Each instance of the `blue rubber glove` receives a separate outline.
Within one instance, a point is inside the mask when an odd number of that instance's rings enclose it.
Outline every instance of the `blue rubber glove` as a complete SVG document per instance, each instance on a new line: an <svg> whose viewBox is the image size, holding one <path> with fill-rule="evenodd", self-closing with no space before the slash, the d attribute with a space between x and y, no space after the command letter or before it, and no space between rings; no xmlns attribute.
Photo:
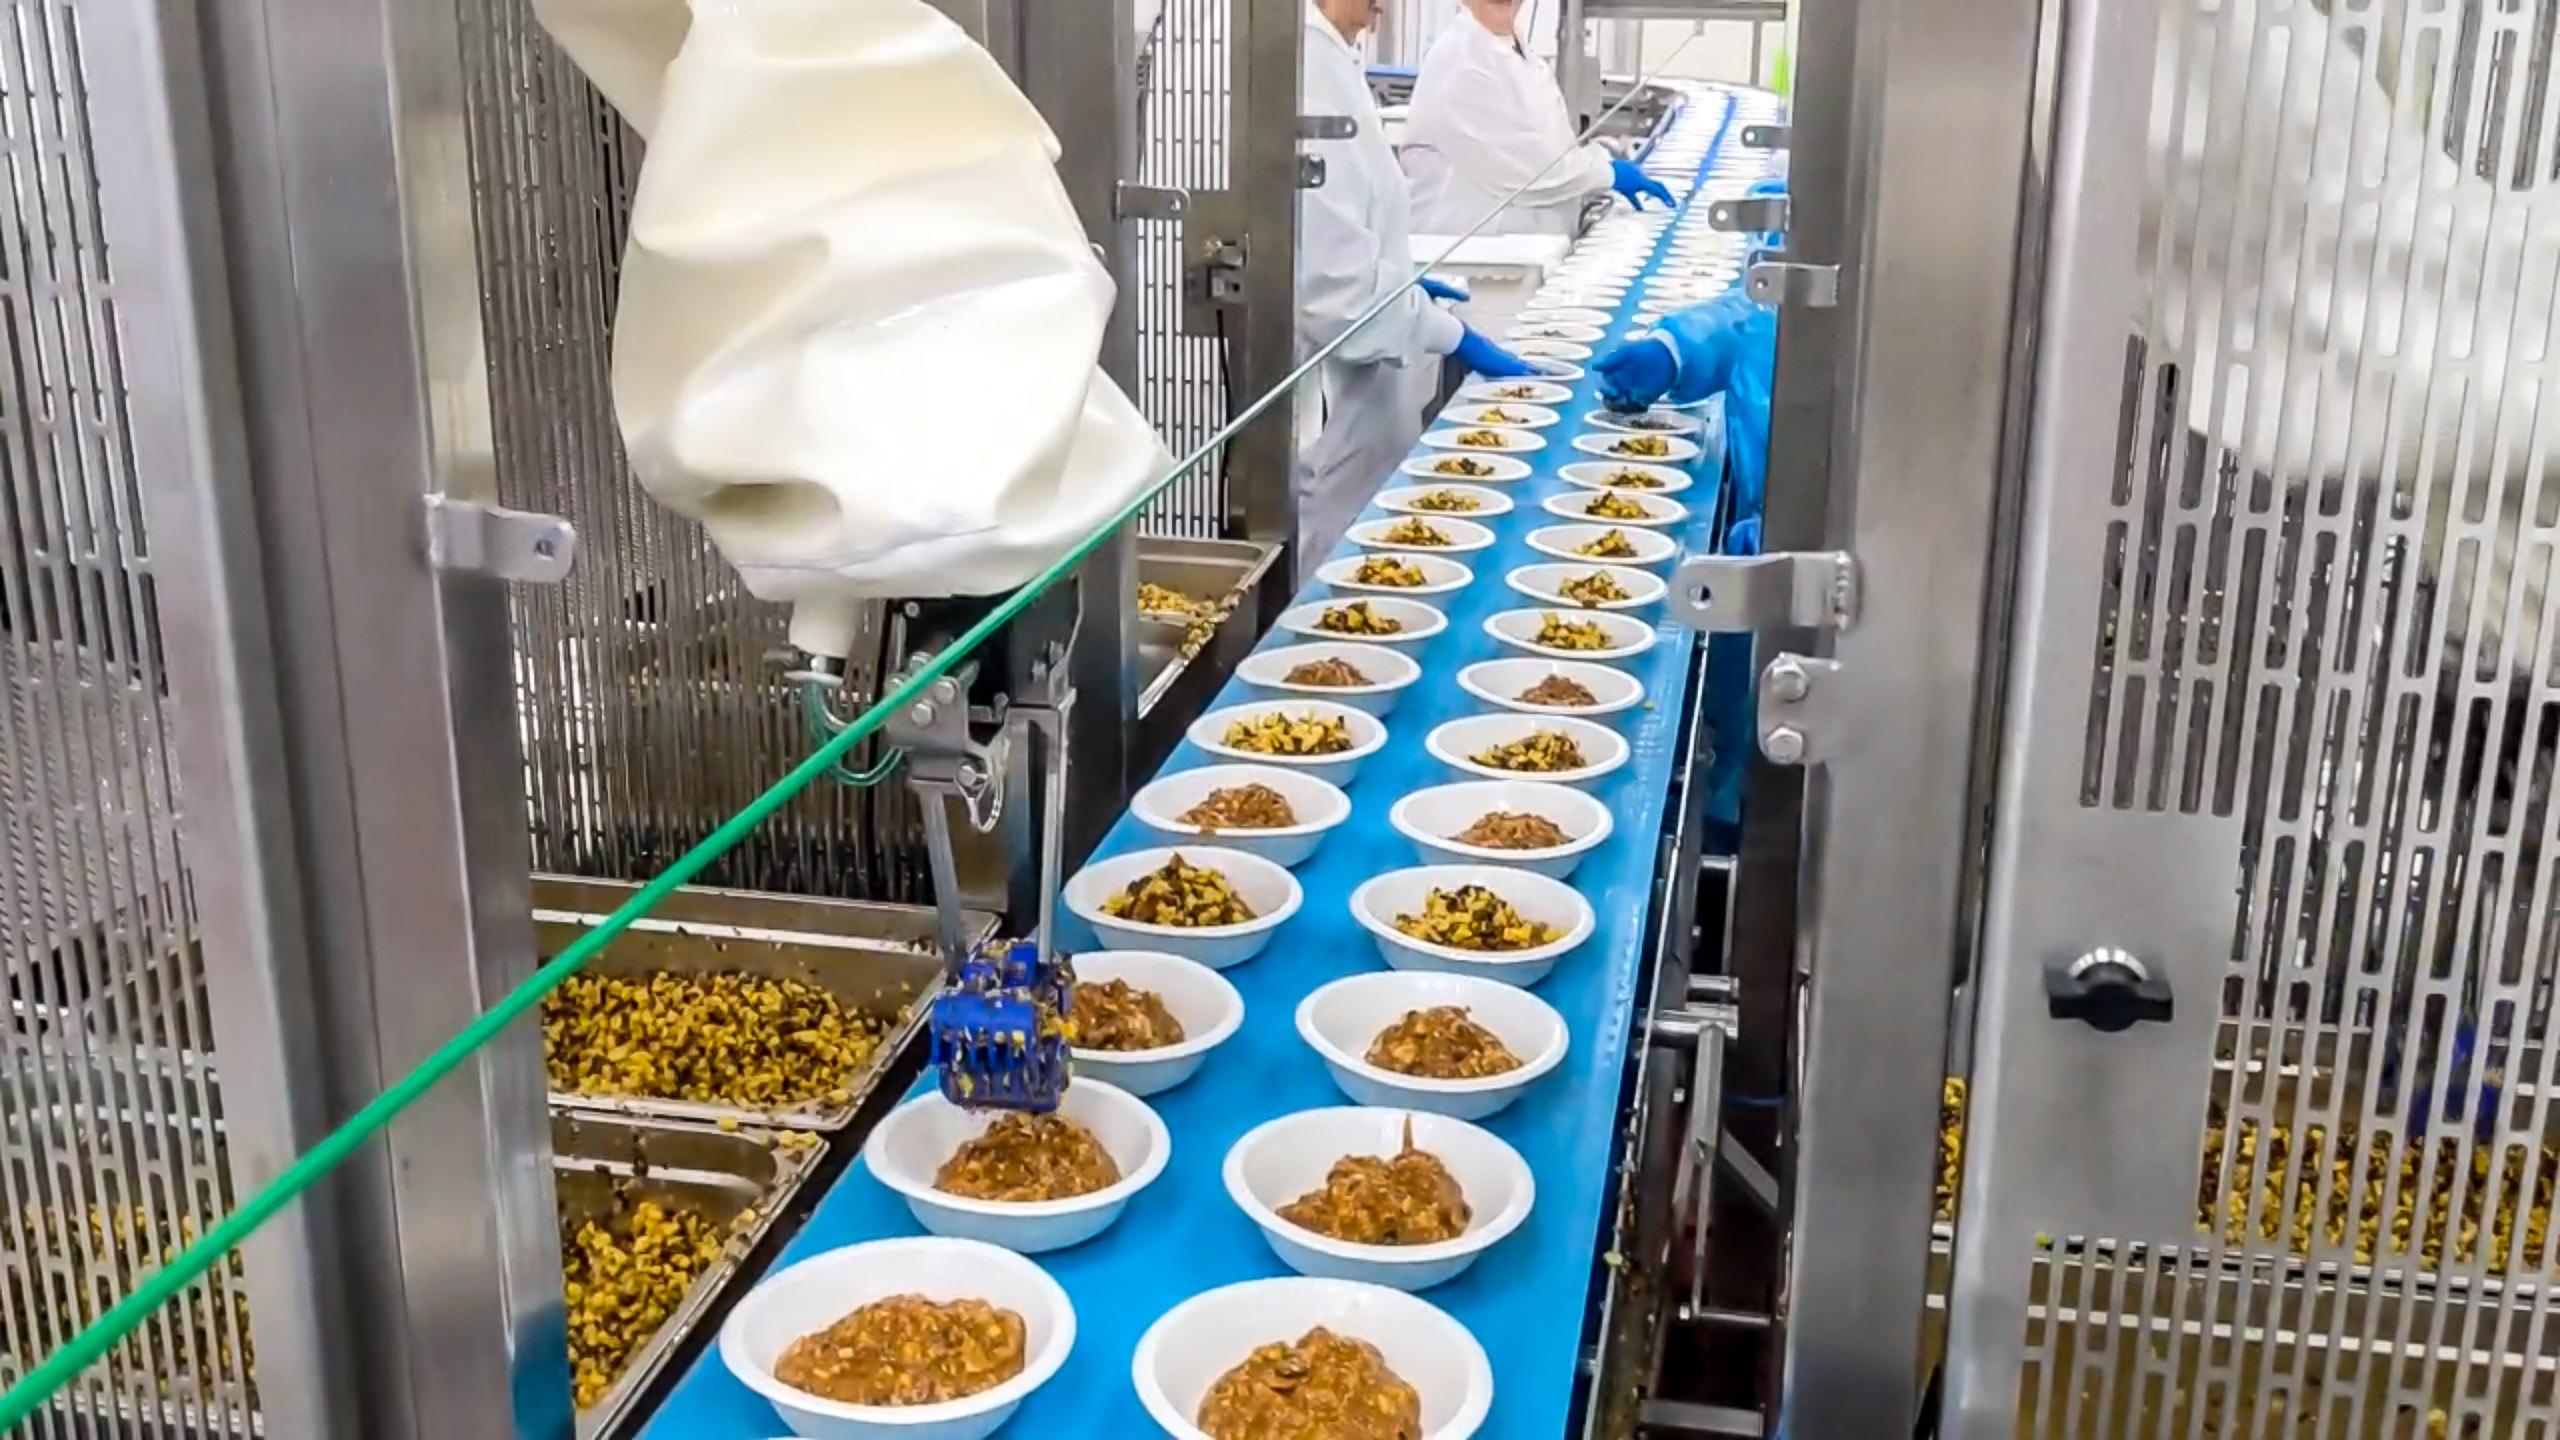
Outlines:
<svg viewBox="0 0 2560 1440"><path fill-rule="evenodd" d="M1452 353L1455 359L1479 376L1490 379L1505 379L1533 377L1544 373L1528 361L1492 341L1469 327Z"/></svg>
<svg viewBox="0 0 2560 1440"><path fill-rule="evenodd" d="M1643 197L1651 196L1667 209L1676 203L1668 188L1648 175L1634 162L1622 159L1612 159L1612 190L1635 208L1643 209Z"/></svg>
<svg viewBox="0 0 2560 1440"><path fill-rule="evenodd" d="M1670 390L1681 374L1675 339L1662 331L1622 342L1599 356L1592 365L1604 406L1614 411L1633 414L1648 409Z"/></svg>
<svg viewBox="0 0 2560 1440"><path fill-rule="evenodd" d="M1760 516L1754 515L1736 522L1730 526L1722 553L1734 556L1757 556L1760 552Z"/></svg>
<svg viewBox="0 0 2560 1440"><path fill-rule="evenodd" d="M1462 286L1436 279L1426 275L1417 280L1418 287L1434 300L1449 302L1464 302L1472 298L1470 292Z"/></svg>

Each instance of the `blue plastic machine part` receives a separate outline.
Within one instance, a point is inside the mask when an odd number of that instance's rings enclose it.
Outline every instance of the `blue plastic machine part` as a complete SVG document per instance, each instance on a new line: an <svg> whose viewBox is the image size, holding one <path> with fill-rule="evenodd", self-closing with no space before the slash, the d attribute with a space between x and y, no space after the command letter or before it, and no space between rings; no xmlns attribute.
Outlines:
<svg viewBox="0 0 2560 1440"><path fill-rule="evenodd" d="M1048 1114L1058 1107L1070 1076L1071 1044L1066 1026L1073 985L1072 969L1062 956L1043 960L1036 942L1016 942L999 953L984 951L967 959L930 1008L931 1056L942 1094L955 1105Z"/></svg>

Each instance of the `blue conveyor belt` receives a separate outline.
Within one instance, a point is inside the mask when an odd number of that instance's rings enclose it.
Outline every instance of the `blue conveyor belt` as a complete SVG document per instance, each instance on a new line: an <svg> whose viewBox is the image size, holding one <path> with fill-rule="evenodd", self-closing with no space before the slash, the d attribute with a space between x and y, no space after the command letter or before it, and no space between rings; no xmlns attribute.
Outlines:
<svg viewBox="0 0 2560 1440"><path fill-rule="evenodd" d="M1389 719L1389 742L1348 788L1355 812L1300 869L1306 902L1260 958L1226 973L1247 1003L1246 1022L1189 1083L1152 1099L1174 1137L1170 1166L1102 1237L1039 1259L1073 1298L1080 1331L1064 1370L1025 1404L1004 1434L1097 1440L1153 1434L1129 1377L1139 1336L1178 1301L1224 1283L1286 1273L1256 1228L1227 1198L1220 1172L1228 1148L1249 1129L1277 1115L1346 1102L1293 1026L1298 1000L1322 983L1381 965L1372 941L1348 915L1349 894L1370 876L1419 862L1387 823L1388 808L1408 791L1453 779L1423 750L1431 728L1477 708L1452 680L1459 667L1500 653L1481 627L1489 615L1524 603L1503 581L1512 568L1546 559L1526 547L1528 531L1561 521L1539 503L1568 489L1555 471L1583 458L1569 443L1598 401L1588 378L1578 381L1528 479L1503 487L1517 508L1490 521L1498 543L1468 557L1475 583L1441 602L1451 624L1418 652L1426 673ZM1572 1049L1561 1067L1487 1125L1521 1151L1537 1178L1537 1203L1527 1222L1459 1279L1426 1295L1471 1329L1491 1357L1497 1391L1483 1437L1558 1440L1572 1419L1619 1134L1621 1088L1652 904L1667 785L1676 755L1695 636L1663 618L1660 645L1628 667L1646 682L1648 705L1627 725L1631 762L1597 787L1618 825L1572 879L1597 910L1596 933L1536 989L1569 1023ZM761 1440L784 1431L771 1410L723 1369L715 1349L704 1354L641 1433L648 1440ZM856 1164L821 1202L778 1264L864 1240L921 1233L904 1204ZM1718 470L1712 452L1681 499L1693 512L1684 542L1705 544L1718 507ZM1682 122L1715 127L1704 165L1712 165L1730 123L1730 97L1701 90ZM1106 856L1156 843L1125 816L1097 852ZM1614 343L1641 298L1636 286L1608 330ZM1168 772L1203 763L1187 743L1166 762ZM1093 949L1092 936L1067 920L1067 944ZM1257 698L1231 683L1219 706Z"/></svg>

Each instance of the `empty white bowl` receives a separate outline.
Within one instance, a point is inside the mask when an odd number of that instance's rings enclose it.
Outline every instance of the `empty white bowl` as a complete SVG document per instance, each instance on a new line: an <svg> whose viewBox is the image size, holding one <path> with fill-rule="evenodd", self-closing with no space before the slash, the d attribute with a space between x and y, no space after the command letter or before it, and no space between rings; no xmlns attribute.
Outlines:
<svg viewBox="0 0 2560 1440"><path fill-rule="evenodd" d="M1505 334L1509 340L1529 342L1542 341L1587 344L1604 339L1604 333L1598 326L1587 324L1561 323L1533 323L1514 324Z"/></svg>
<svg viewBox="0 0 2560 1440"><path fill-rule="evenodd" d="M1447 626L1446 614L1424 601L1397 598L1361 596L1357 602L1366 603L1373 616L1401 623L1402 629L1386 634L1336 632L1322 628L1322 618L1327 612L1356 602L1342 599L1301 604L1282 612L1276 623L1284 633L1303 636L1312 641L1339 641L1388 646L1418 645L1440 634Z"/></svg>
<svg viewBox="0 0 2560 1440"><path fill-rule="evenodd" d="M1338 642L1309 642L1256 651L1237 665L1236 676L1254 689L1276 696L1324 699L1383 716L1391 713L1404 692L1420 678L1421 666L1413 657L1382 645L1346 641ZM1300 666L1329 659L1344 660L1372 682L1364 686L1323 686L1292 682L1287 677Z"/></svg>
<svg viewBox="0 0 2560 1440"><path fill-rule="evenodd" d="M1195 1418L1214 1383L1264 1344L1295 1342L1317 1326L1377 1346L1389 1369L1418 1392L1424 1440L1469 1440L1481 1427L1493 1401L1494 1378L1487 1354L1466 1327L1426 1300L1385 1286L1300 1276L1242 1282L1202 1292L1165 1313L1141 1338L1133 1358L1131 1375L1142 1405L1155 1423L1176 1440L1208 1440Z"/></svg>
<svg viewBox="0 0 2560 1440"><path fill-rule="evenodd" d="M1476 454L1525 453L1541 450L1547 445L1544 437L1531 430L1509 427L1470 426L1465 428L1432 430L1422 437L1422 444L1437 449ZM1488 434L1499 437L1499 444L1480 444L1480 437Z"/></svg>
<svg viewBox="0 0 2560 1440"><path fill-rule="evenodd" d="M1235 987L1210 968L1175 955L1149 951L1095 951L1073 957L1078 982L1101 983L1116 979L1158 995L1184 1030L1183 1042L1141 1051L1100 1050L1076 1047L1072 1052L1075 1075L1109 1083L1135 1096L1150 1096L1177 1086L1197 1072L1212 1050L1237 1032L1246 1010Z"/></svg>
<svg viewBox="0 0 2560 1440"><path fill-rule="evenodd" d="M1703 429L1703 422L1694 416L1675 409L1656 408L1637 415L1625 415L1605 410L1588 411L1583 418L1585 423L1593 428L1624 433L1682 435L1694 435Z"/></svg>
<svg viewBox="0 0 2560 1440"><path fill-rule="evenodd" d="M1501 379L1472 381L1457 390L1456 399L1472 403L1522 403L1554 406L1571 399L1570 387L1535 380Z"/></svg>
<svg viewBox="0 0 2560 1440"><path fill-rule="evenodd" d="M1316 579L1333 591L1354 595L1433 596L1451 593L1464 588L1474 579L1471 567L1428 550L1397 550L1391 558L1414 563L1424 577L1420 585L1391 585L1362 582L1357 578L1363 566L1375 557L1364 553L1326 562L1317 569Z"/></svg>
<svg viewBox="0 0 2560 1440"><path fill-rule="evenodd" d="M1593 523L1655 529L1668 528L1684 523L1690 516L1684 503L1649 492L1615 488L1605 494L1578 486L1569 492L1545 497L1540 504L1547 513L1577 523ZM1642 513L1632 516L1593 514L1593 506L1614 497L1630 502Z"/></svg>
<svg viewBox="0 0 2560 1440"><path fill-rule="evenodd" d="M1586 854L1607 839L1615 829L1612 811L1586 792L1558 784L1526 780L1471 780L1416 790L1401 798L1390 811L1390 825L1413 845L1423 864L1478 864L1520 869L1561 880L1570 876ZM1538 815L1550 821L1570 837L1564 845L1536 850L1495 849L1461 843L1453 838L1488 813L1497 811Z"/></svg>
<svg viewBox="0 0 2560 1440"><path fill-rule="evenodd" d="M1678 435L1648 435L1642 436L1605 432L1573 436L1573 446L1577 450L1615 460L1626 460L1675 465L1696 459L1701 449L1694 440ZM1661 453L1650 453L1623 448L1643 441L1658 441L1666 448Z"/></svg>
<svg viewBox="0 0 2560 1440"><path fill-rule="evenodd" d="M1457 455L1436 452L1411 457L1401 463L1400 470L1405 475L1437 483L1503 484L1525 479L1531 472L1527 463L1512 457L1488 453ZM1483 475L1470 475L1448 468L1457 462L1470 459L1480 462L1491 472Z"/></svg>
<svg viewBox="0 0 2560 1440"><path fill-rule="evenodd" d="M1373 713L1334 701L1288 698L1254 702L1213 710L1195 720L1186 733L1191 743L1207 754L1227 762L1280 767L1315 776L1337 786L1350 785L1365 760L1385 745L1386 725ZM1271 715L1341 721L1352 744L1348 750L1322 755L1299 756L1270 754L1231 747L1224 738L1232 724L1250 724Z"/></svg>
<svg viewBox="0 0 2560 1440"><path fill-rule="evenodd" d="M1374 502L1382 509L1393 513L1483 520L1509 513L1515 505L1509 496L1488 488L1460 483L1444 483L1418 486L1401 486L1379 491ZM1446 496L1472 502L1474 509L1454 509L1436 508L1428 502Z"/></svg>
<svg viewBox="0 0 2560 1440"><path fill-rule="evenodd" d="M1541 429L1558 424L1562 418L1560 412L1546 406L1517 402L1456 403L1443 411L1440 420L1441 425L1471 427L1475 426Z"/></svg>
<svg viewBox="0 0 2560 1440"><path fill-rule="evenodd" d="M1513 352L1525 358L1542 359L1554 359L1575 362L1590 361L1594 352L1590 344L1553 339L1523 339L1509 345ZM1601 337L1594 333L1595 340Z"/></svg>
<svg viewBox="0 0 2560 1440"><path fill-rule="evenodd" d="M1229 1196L1261 1230L1282 1262L1302 1275L1379 1284L1406 1291L1425 1290L1455 1278L1524 1222L1535 1202L1535 1184L1529 1166L1513 1147L1475 1124L1433 1112L1400 1108L1332 1107L1280 1116L1249 1131L1230 1148L1222 1171ZM1366 1245L1337 1240L1297 1226L1278 1215L1279 1208L1322 1186L1333 1164L1350 1155L1389 1157L1401 1150L1409 1124L1414 1146L1442 1160L1471 1211L1465 1228L1455 1240L1416 1245Z"/></svg>
<svg viewBox="0 0 2560 1440"><path fill-rule="evenodd" d="M1564 785L1590 785L1625 765L1630 748L1625 738L1612 728L1589 720L1508 712L1470 715L1442 723L1426 735L1425 751L1462 775L1478 779L1525 780ZM1481 764L1473 757L1496 746L1522 740L1542 731L1559 733L1571 739L1587 763L1579 768L1565 771L1513 772Z"/></svg>
<svg viewBox="0 0 2560 1440"><path fill-rule="evenodd" d="M1638 617L1610 612L1536 608L1500 612L1486 620L1484 629L1501 644L1537 656L1599 664L1621 663L1647 653L1660 639L1651 623ZM1587 622L1598 626L1610 644L1595 650L1561 650L1539 645L1536 637L1551 614L1575 622Z"/></svg>
<svg viewBox="0 0 2560 1440"><path fill-rule="evenodd" d="M1531 550L1564 561L1625 567L1650 568L1669 564L1682 549L1676 540L1658 531L1639 527L1620 527L1597 522L1542 527L1530 532L1526 538ZM1635 555L1600 558L1583 553L1583 547L1598 543L1614 532L1622 536Z"/></svg>
<svg viewBox="0 0 2560 1440"><path fill-rule="evenodd" d="M1086 921L1107 948L1165 951L1221 970L1249 960L1266 948L1274 932L1303 905L1303 889L1286 868L1263 858L1215 845L1187 845L1134 851L1091 862L1065 883L1060 892L1069 912ZM1176 853L1195 866L1219 871L1256 918L1240 924L1208 927L1178 927L1138 923L1105 915L1103 904L1145 874L1163 867Z"/></svg>
<svg viewBox="0 0 2560 1440"><path fill-rule="evenodd" d="M1569 1047L1569 1029L1559 1012L1528 990L1489 979L1454 974L1393 970L1352 975L1326 984L1304 997L1295 1014L1299 1034L1324 1062L1338 1087L1358 1104L1398 1106L1481 1121L1506 1108L1564 1060ZM1413 1011L1446 1005L1459 1006L1523 1062L1519 1068L1493 1076L1469 1079L1434 1079L1409 1075L1371 1065L1365 1057L1380 1034Z"/></svg>
<svg viewBox="0 0 2560 1440"><path fill-rule="evenodd" d="M1374 877L1356 889L1349 904L1355 922L1370 933L1384 962L1392 968L1470 975L1525 987L1541 981L1563 957L1587 940L1596 924L1591 904L1564 882L1518 869L1479 865L1409 867ZM1455 891L1467 885L1486 886L1527 919L1557 929L1559 937L1543 946L1507 951L1478 951L1439 945L1406 935L1395 927L1396 916L1420 913L1430 890Z"/></svg>
<svg viewBox="0 0 2560 1440"><path fill-rule="evenodd" d="M1668 589L1662 578L1646 571L1610 563L1582 560L1573 562L1540 563L1518 567L1506 574L1506 585L1515 592L1539 602L1561 608L1574 608L1606 612L1633 612L1649 610L1661 602ZM1560 587L1569 582L1603 572L1627 598L1591 604L1565 595Z"/></svg>
<svg viewBox="0 0 2560 1440"><path fill-rule="evenodd" d="M1557 474L1569 484L1593 490L1616 490L1643 496L1670 496L1690 488L1695 481L1687 472L1669 466L1626 461L1608 462L1583 461L1560 466ZM1635 472L1659 483L1651 486L1630 486L1618 483L1613 478L1626 472Z"/></svg>
<svg viewBox="0 0 2560 1440"><path fill-rule="evenodd" d="M875 1178L904 1200L920 1225L934 1234L978 1241L1030 1255L1072 1246L1096 1236L1118 1218L1130 1200L1161 1174L1171 1155L1170 1132L1149 1105L1120 1088L1096 1080L1079 1080L1066 1087L1058 1113L1089 1129L1117 1164L1123 1178L1102 1190L1066 1199L1032 1202L983 1201L951 1194L935 1188L935 1173L961 1146L984 1132L997 1118L994 1112L963 1109L932 1089L901 1104L880 1121L864 1144L861 1157Z"/></svg>
<svg viewBox="0 0 2560 1440"><path fill-rule="evenodd" d="M1494 542L1493 532L1485 526L1462 518L1435 515L1428 517L1406 516L1360 522L1348 528L1347 538L1364 549L1387 550L1400 554L1419 554L1453 556L1488 549ZM1418 545L1388 538L1392 531L1418 521L1427 524L1447 538L1446 545Z"/></svg>
<svg viewBox="0 0 2560 1440"><path fill-rule="evenodd" d="M768 1275L738 1302L722 1326L717 1344L723 1363L742 1384L770 1402L793 1433L816 1440L980 1440L1007 1422L1023 1400L1056 1374L1074 1347L1077 1320L1065 1290L1038 1265L1009 1250L969 1240L929 1236L878 1240L824 1252ZM793 1341L833 1325L862 1307L906 1293L941 1302L975 1298L1020 1315L1025 1327L1025 1369L1010 1381L962 1399L924 1406L859 1406L825 1399L782 1384L772 1370Z"/></svg>
<svg viewBox="0 0 2560 1440"><path fill-rule="evenodd" d="M1287 866L1296 866L1312 856L1327 835L1349 818L1353 807L1341 788L1307 771L1260 763L1211 764L1162 776L1136 792L1129 805L1129 814L1165 844L1210 843ZM1281 793L1300 823L1268 829L1227 828L1211 831L1183 823L1179 817L1217 790L1259 783Z"/></svg>
<svg viewBox="0 0 2560 1440"><path fill-rule="evenodd" d="M1461 668L1456 681L1463 692L1496 709L1531 715L1568 717L1621 726L1643 701L1644 685L1637 677L1609 665L1544 658L1518 657L1481 661ZM1533 704L1518 697L1549 677L1561 677L1579 683L1596 698L1594 706L1562 706Z"/></svg>

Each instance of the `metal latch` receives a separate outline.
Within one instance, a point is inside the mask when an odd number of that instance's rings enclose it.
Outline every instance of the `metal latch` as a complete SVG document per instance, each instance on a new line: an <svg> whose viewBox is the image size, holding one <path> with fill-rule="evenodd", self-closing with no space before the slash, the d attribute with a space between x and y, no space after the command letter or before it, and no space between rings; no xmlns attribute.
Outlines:
<svg viewBox="0 0 2560 1440"><path fill-rule="evenodd" d="M1846 552L1776 553L1751 556L1707 555L1685 559L1675 574L1671 593L1676 617L1693 629L1711 633L1761 632L1787 628L1846 629L1855 619L1858 598L1856 565Z"/></svg>
<svg viewBox="0 0 2560 1440"><path fill-rule="evenodd" d="M1707 221L1712 230L1731 233L1771 233L1785 231L1789 216L1789 202L1785 196L1762 195L1714 202L1707 207Z"/></svg>
<svg viewBox="0 0 2560 1440"><path fill-rule="evenodd" d="M1799 263L1776 260L1764 260L1749 266L1745 281L1746 293L1757 303L1775 308L1790 305L1808 308L1831 308L1838 303L1839 277L1837 266Z"/></svg>
<svg viewBox="0 0 2560 1440"><path fill-rule="evenodd" d="M1244 239L1215 239L1208 244L1201 266L1201 282L1205 299L1213 305L1238 305L1244 302L1245 274L1249 253Z"/></svg>
<svg viewBox="0 0 2560 1440"><path fill-rule="evenodd" d="M1297 189L1320 189L1326 181L1327 169L1325 160L1320 156L1302 154L1297 157L1298 169Z"/></svg>
<svg viewBox="0 0 2560 1440"><path fill-rule="evenodd" d="M1787 150L1790 145L1791 126L1783 124L1750 124L1743 127L1740 134L1740 142L1744 148L1763 151Z"/></svg>
<svg viewBox="0 0 2560 1440"><path fill-rule="evenodd" d="M1117 185L1115 193L1115 213L1119 219L1130 220L1177 221L1187 213L1190 197L1188 191L1178 188L1148 186L1122 181Z"/></svg>
<svg viewBox="0 0 2560 1440"><path fill-rule="evenodd" d="M1357 133L1357 123L1351 116L1337 115L1302 115L1297 118L1297 135L1302 140L1336 141L1353 139Z"/></svg>
<svg viewBox="0 0 2560 1440"><path fill-rule="evenodd" d="M503 580L556 585L570 573L577 551L577 535L573 524L559 517L430 495L425 498L429 563L438 570L485 575Z"/></svg>

